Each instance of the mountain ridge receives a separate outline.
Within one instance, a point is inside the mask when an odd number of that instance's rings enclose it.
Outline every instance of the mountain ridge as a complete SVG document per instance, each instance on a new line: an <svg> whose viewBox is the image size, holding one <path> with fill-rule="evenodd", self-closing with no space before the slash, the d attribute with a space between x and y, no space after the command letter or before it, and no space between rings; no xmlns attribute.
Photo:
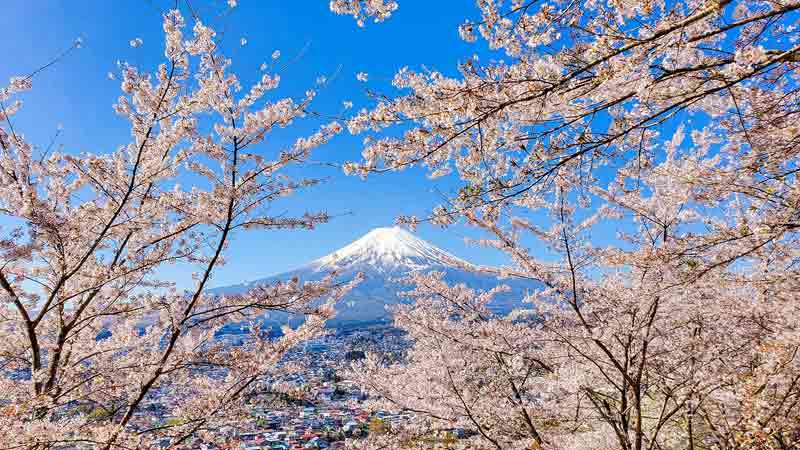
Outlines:
<svg viewBox="0 0 800 450"><path fill-rule="evenodd" d="M239 284L211 289L209 293L221 295L244 292L256 284L269 283L294 278L304 281L318 280L334 270L340 280L351 279L359 273L364 273L364 279L337 307L337 316L329 322L333 325L388 322L392 319L386 307L397 304L408 303L409 299L398 294L412 288L394 281L413 272L424 271L439 271L445 273L445 280L451 283L464 283L474 289L490 289L501 284L510 285L511 292L498 295L493 308L499 313L505 314L515 307L520 305L526 289L538 287L535 282L515 280L499 280L493 275L479 271L477 266L447 252L399 227L375 228L360 238L337 250L292 270ZM284 317L272 317L278 322Z"/></svg>

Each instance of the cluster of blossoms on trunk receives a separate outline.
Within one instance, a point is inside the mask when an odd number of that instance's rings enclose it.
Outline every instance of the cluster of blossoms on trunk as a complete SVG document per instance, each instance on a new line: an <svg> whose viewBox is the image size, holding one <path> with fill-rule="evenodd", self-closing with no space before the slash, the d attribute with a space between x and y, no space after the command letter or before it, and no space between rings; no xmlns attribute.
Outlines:
<svg viewBox="0 0 800 450"><path fill-rule="evenodd" d="M428 217L401 217L402 223L468 224L481 231L475 244L500 250L512 261L506 267L486 269L500 276L532 280L524 308L500 318L487 307L494 292L475 292L462 285L449 285L441 274L416 274L409 279L415 304L396 308L396 323L415 345L400 361L373 356L352 372L377 398L375 407L411 412L413 420L351 445L355 448L572 449L790 449L800 443L800 234L800 72L800 2L715 0L648 1L478 0L480 18L461 25L461 38L487 46L491 59L474 57L460 64L458 76L401 69L393 80L399 94L376 95L374 105L357 113L346 124L351 132L365 135L363 160L347 164L347 171L361 176L423 165L431 176L458 180L460 187Z"/></svg>
<svg viewBox="0 0 800 450"><path fill-rule="evenodd" d="M312 229L329 219L324 212L310 212L294 217L270 214L270 205L322 181L314 178L291 178L284 173L291 167L303 167L313 151L343 129L335 121L281 149L269 149L266 141L271 132L304 118L314 90L299 98L270 99L280 79L269 73L247 91L228 69L232 62L220 53L213 30L195 16L190 31L180 11L174 10L163 15L164 61L150 74L130 64L120 63L121 95L113 109L130 124L130 142L107 154L38 151L13 124L25 91L31 88L33 76L14 78L0 92L0 213L7 219L0 240L0 448L54 448L77 445L99 448L152 448L158 440L168 436L175 447L196 434L214 442L222 425L237 427L249 414L245 401L271 376L293 368L277 364L285 353L299 343L320 336L336 302L358 281L339 283L332 275L318 282L289 281L255 287L245 294L220 297L207 294L208 284L234 234L247 229ZM303 325L270 339L255 325L241 346L231 347L215 337L225 324L249 320L272 310L307 316ZM190 290L178 290L172 280L162 279L164 266L175 263L197 266ZM171 420L166 423L145 423L145 407L168 392Z"/></svg>

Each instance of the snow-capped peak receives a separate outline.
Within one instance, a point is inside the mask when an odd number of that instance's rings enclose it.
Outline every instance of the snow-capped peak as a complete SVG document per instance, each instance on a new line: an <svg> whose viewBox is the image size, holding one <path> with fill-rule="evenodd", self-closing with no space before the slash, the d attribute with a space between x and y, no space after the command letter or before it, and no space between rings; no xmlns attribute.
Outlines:
<svg viewBox="0 0 800 450"><path fill-rule="evenodd" d="M347 295L347 301L339 303L336 307L337 314L332 324L365 324L386 323L392 317L386 307L411 301L398 293L412 289L398 280L413 271L440 271L445 273L446 280L450 283L463 283L473 288L486 290L496 287L500 282L491 274L478 271L476 267L446 252L400 228L376 228L348 245L324 257L291 271L237 285L221 287L208 291L214 295L238 294L246 292L258 284L269 284L290 279L309 281L319 280L334 271L338 274L337 280L349 282L359 271L364 274L365 279ZM502 284L508 284L514 291L498 296L492 308L504 314L518 306L527 289L541 286L529 280L503 280ZM286 323L289 319L277 313L266 319L275 323Z"/></svg>
<svg viewBox="0 0 800 450"><path fill-rule="evenodd" d="M321 258L311 263L319 270L339 269L351 266L364 264L384 270L402 267L413 269L428 268L432 266L456 266L469 267L470 264L418 238L400 227L385 227L374 229L359 239L335 252Z"/></svg>

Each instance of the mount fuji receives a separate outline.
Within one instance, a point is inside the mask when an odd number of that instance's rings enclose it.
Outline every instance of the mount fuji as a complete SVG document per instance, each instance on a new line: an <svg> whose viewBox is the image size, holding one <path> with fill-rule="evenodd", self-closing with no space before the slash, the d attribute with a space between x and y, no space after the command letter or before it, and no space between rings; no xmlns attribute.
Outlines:
<svg viewBox="0 0 800 450"><path fill-rule="evenodd" d="M219 295L242 293L257 284L268 283L295 278L305 281L317 280L334 270L342 280L350 280L359 272L364 273L364 281L351 291L337 307L337 315L329 324L333 326L354 326L387 323L392 320L387 306L408 302L412 300L397 294L412 288L394 281L398 278L416 271L439 271L445 273L445 280L451 283L463 283L474 289L490 289L501 284L509 285L512 291L498 295L490 306L497 313L504 314L521 305L526 290L539 288L538 283L527 280L506 279L498 280L494 275L478 271L478 267L452 255L398 227L375 228L359 239L336 251L294 270L240 284L211 289L209 293ZM286 318L273 317L270 321L285 322Z"/></svg>

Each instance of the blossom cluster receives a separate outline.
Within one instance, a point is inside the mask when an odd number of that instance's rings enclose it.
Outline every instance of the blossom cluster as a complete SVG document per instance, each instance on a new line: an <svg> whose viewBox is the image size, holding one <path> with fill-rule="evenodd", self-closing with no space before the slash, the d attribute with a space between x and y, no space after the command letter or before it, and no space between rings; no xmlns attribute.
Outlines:
<svg viewBox="0 0 800 450"><path fill-rule="evenodd" d="M335 14L350 15L355 19L360 27L365 26L365 22L368 18L372 18L376 22L382 22L391 16L391 15L398 7L398 3L393 0L331 0L329 7Z"/></svg>

